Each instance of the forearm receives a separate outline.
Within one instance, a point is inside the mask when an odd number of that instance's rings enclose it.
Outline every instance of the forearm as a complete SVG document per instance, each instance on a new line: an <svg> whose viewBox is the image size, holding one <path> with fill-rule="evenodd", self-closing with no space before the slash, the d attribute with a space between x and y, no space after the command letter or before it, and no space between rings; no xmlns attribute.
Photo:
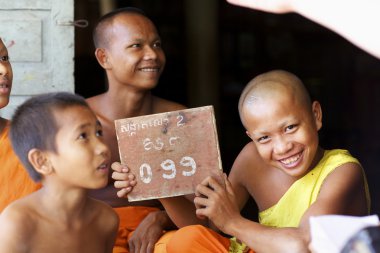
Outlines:
<svg viewBox="0 0 380 253"><path fill-rule="evenodd" d="M171 219L165 210L155 212L149 214L153 217L151 217L155 223L159 224L164 230L167 230L176 229L176 226Z"/></svg>
<svg viewBox="0 0 380 253"><path fill-rule="evenodd" d="M201 220L196 216L195 207L194 203L182 195L178 197L164 198L160 200L170 218L176 226L180 228L189 225L199 224L206 225L208 220Z"/></svg>
<svg viewBox="0 0 380 253"><path fill-rule="evenodd" d="M241 241L245 243L248 247L256 252L264 253L267 252L300 253L309 252L307 238L298 228L276 228L268 227L241 217L237 220L231 223L231 225L227 227L225 232L237 238Z"/></svg>
<svg viewBox="0 0 380 253"><path fill-rule="evenodd" d="M296 0L292 2L294 11L336 32L358 46L379 58L380 58L380 38L376 31L380 23L380 16L378 12L380 8L380 2L373 0L365 0L361 1L351 0L320 0L316 1L310 0Z"/></svg>

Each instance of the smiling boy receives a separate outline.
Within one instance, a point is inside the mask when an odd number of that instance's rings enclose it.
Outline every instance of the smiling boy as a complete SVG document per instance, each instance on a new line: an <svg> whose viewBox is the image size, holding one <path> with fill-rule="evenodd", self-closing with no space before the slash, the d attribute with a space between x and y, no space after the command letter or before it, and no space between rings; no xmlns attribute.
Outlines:
<svg viewBox="0 0 380 253"><path fill-rule="evenodd" d="M309 217L326 214L367 215L369 211L369 193L364 173L357 159L353 158L346 150L324 150L319 146L318 132L322 126L322 111L319 103L311 100L302 82L293 74L280 70L274 70L260 75L250 81L242 93L238 106L241 120L251 141L245 146L236 159L229 176L222 186L215 178L208 177L196 188L195 207L178 198L162 199L161 201L172 219L181 229L174 234L167 246L167 252L245 252L249 251L264 252L308 252L309 234ZM259 209L259 223L249 220L241 216L240 212L250 197L254 199ZM122 175L122 167L114 163L114 178L123 181L124 187L130 188L136 183L130 175ZM186 226L198 223L205 224L202 219L196 220L195 213L198 218L206 217L223 233L233 236L231 240L203 226Z"/></svg>
<svg viewBox="0 0 380 253"><path fill-rule="evenodd" d="M101 17L94 30L93 36L96 49L95 54L98 62L107 74L108 88L106 92L87 99L90 106L95 112L104 129L104 138L111 151L111 162L120 161L118 146L115 129L114 120L145 115L185 109L183 105L155 96L150 92L157 84L165 66L166 60L161 44L161 39L153 22L140 9L128 7L127 8L117 9ZM91 192L92 196L111 205L119 215L121 223L115 246L114 253L135 252L149 253L154 252L165 252L165 248L159 250L156 243L165 231L175 227L159 202L154 200L135 202L130 202L125 198L118 198L112 180L105 188Z"/></svg>
<svg viewBox="0 0 380 253"><path fill-rule="evenodd" d="M88 189L96 189L104 187L108 181L110 158L110 151L103 141L101 125L83 98L69 93L62 92L39 95L28 100L18 107L12 119L11 128L11 140L15 151L33 179L42 182L42 188L26 197L18 200L9 205L0 216L0 252L22 253L47 252L77 253L86 252L111 253L116 235L118 224L118 217L111 207L99 201L92 199L87 196Z"/></svg>

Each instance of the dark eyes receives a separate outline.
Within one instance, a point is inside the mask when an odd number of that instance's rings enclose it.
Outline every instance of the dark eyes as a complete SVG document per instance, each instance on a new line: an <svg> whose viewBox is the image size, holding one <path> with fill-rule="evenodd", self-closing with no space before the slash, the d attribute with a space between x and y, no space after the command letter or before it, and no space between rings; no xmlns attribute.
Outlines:
<svg viewBox="0 0 380 253"><path fill-rule="evenodd" d="M260 143L265 143L269 138L269 136L265 136L258 138L257 142L258 141Z"/></svg>
<svg viewBox="0 0 380 253"><path fill-rule="evenodd" d="M96 132L96 136L99 136L97 137L102 136L103 136L103 130L99 130Z"/></svg>
<svg viewBox="0 0 380 253"><path fill-rule="evenodd" d="M7 55L3 55L5 56L1 56L0 59L1 62L8 62L9 60L9 56Z"/></svg>
<svg viewBox="0 0 380 253"><path fill-rule="evenodd" d="M78 138L79 139L87 139L88 135L85 133L81 133Z"/></svg>
<svg viewBox="0 0 380 253"><path fill-rule="evenodd" d="M293 124L294 125L290 125L286 127L285 131L287 131L288 132L296 129L297 125Z"/></svg>
<svg viewBox="0 0 380 253"><path fill-rule="evenodd" d="M162 46L161 42L156 42L153 44L153 48L161 48L161 44ZM133 44L129 47L132 48L138 48L142 47L142 44L136 43L137 44Z"/></svg>
<svg viewBox="0 0 380 253"><path fill-rule="evenodd" d="M141 46L140 44L134 44L129 47L133 48L137 48Z"/></svg>
<svg viewBox="0 0 380 253"><path fill-rule="evenodd" d="M89 135L86 133L81 133L78 137L78 139L80 139L84 140L88 139ZM102 137L103 135L103 130L97 130L95 134L97 137Z"/></svg>
<svg viewBox="0 0 380 253"><path fill-rule="evenodd" d="M156 42L156 44L155 42L153 46L156 48L161 48L161 44L162 46L161 42Z"/></svg>

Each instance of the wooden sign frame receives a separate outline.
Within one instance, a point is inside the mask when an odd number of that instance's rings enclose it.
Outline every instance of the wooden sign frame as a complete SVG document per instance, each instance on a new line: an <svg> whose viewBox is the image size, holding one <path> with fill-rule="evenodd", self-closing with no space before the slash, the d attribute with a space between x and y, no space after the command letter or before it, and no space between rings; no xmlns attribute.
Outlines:
<svg viewBox="0 0 380 253"><path fill-rule="evenodd" d="M115 120L115 126L121 163L127 165L136 178L137 183L133 190L128 196L128 201L137 201L184 195L194 193L195 187L208 175L220 176L222 169L217 132L215 122L214 110L212 106L205 106L195 108L123 119Z"/></svg>

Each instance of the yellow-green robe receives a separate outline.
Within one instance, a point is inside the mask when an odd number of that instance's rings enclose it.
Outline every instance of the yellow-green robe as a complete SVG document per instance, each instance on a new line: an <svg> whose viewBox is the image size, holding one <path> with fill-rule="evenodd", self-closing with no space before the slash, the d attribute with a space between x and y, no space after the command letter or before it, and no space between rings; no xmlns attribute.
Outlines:
<svg viewBox="0 0 380 253"><path fill-rule="evenodd" d="M298 227L301 219L306 210L316 201L322 185L326 177L336 168L345 163L355 163L359 164L358 160L350 155L350 153L346 150L337 149L333 150L326 150L323 157L314 169L313 169L304 176L295 182L275 205L259 213L259 223L265 225L275 227ZM368 209L370 205L370 200L368 187L364 172L363 170L363 175L365 182L365 188L367 197Z"/></svg>

